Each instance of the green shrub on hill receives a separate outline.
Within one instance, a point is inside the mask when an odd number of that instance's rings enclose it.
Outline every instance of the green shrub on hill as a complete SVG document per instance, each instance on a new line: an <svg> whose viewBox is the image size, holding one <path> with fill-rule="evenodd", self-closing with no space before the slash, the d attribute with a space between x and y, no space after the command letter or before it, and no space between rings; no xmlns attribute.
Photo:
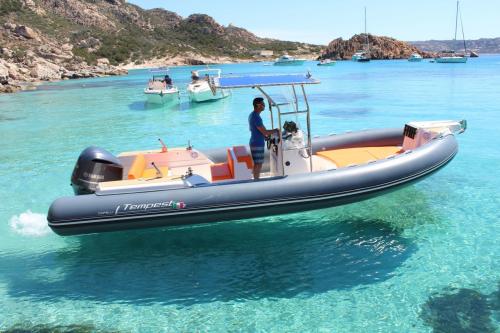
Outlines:
<svg viewBox="0 0 500 333"><path fill-rule="evenodd" d="M22 11L22 4L20 0L0 0L0 16L6 15L12 12L18 12Z"/></svg>

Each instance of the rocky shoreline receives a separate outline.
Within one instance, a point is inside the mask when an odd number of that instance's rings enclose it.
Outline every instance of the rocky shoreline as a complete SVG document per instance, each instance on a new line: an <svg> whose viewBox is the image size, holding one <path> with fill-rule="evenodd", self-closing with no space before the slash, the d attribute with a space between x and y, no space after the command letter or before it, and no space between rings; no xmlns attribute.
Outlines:
<svg viewBox="0 0 500 333"><path fill-rule="evenodd" d="M25 25L19 25L7 22L0 29L0 33L4 40L12 41L12 44L20 44L25 47L8 48L10 43L0 48L0 92L9 93L15 92L20 90L33 89L38 82L96 77L128 74L126 69L110 65L107 58L98 59L96 65L89 65L73 54L73 45L69 43L61 44L44 37L41 33Z"/></svg>

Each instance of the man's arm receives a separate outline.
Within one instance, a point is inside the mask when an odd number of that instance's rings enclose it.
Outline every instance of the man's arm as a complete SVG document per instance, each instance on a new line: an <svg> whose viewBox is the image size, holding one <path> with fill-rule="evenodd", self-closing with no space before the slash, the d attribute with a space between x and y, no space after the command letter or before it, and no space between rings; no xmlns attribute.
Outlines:
<svg viewBox="0 0 500 333"><path fill-rule="evenodd" d="M277 132L279 130L275 129L271 130L267 130L264 126L258 126L257 129L265 136L267 136L272 135L272 134Z"/></svg>

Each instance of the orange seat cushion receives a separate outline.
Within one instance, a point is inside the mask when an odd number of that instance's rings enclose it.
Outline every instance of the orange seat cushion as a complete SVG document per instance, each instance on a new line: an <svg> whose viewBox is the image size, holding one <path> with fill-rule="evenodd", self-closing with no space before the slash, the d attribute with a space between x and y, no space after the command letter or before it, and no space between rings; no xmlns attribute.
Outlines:
<svg viewBox="0 0 500 333"><path fill-rule="evenodd" d="M217 181L221 180L232 179L233 178L231 173L230 170L228 163L217 163L219 164L215 164L211 165L212 182L213 181Z"/></svg>
<svg viewBox="0 0 500 333"><path fill-rule="evenodd" d="M138 154L134 160L129 170L128 175L128 179L136 179L141 178L146 167L146 160L144 155L142 154Z"/></svg>
<svg viewBox="0 0 500 333"><path fill-rule="evenodd" d="M365 148L367 151L378 159L382 159L386 158L391 155L397 154L402 152L402 148L397 146L385 146L381 147L367 147Z"/></svg>
<svg viewBox="0 0 500 333"><path fill-rule="evenodd" d="M335 163L339 168L354 164L363 164L375 160L383 159L391 155L399 153L401 150L401 148L396 146L386 146L384 147L365 147L351 148L337 149L325 151L318 152L317 155L328 159Z"/></svg>

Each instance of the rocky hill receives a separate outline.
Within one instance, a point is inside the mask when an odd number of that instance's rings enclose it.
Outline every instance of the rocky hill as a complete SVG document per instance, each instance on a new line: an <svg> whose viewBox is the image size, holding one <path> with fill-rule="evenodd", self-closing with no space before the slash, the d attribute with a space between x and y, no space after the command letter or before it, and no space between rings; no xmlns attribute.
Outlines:
<svg viewBox="0 0 500 333"><path fill-rule="evenodd" d="M411 44L388 37L381 37L368 34L368 39L370 47L371 59L401 59L408 58L413 53L417 52L427 58L432 56L432 54L427 52L423 52L415 46L411 45ZM363 49L366 41L366 34L359 34L346 41L340 38L331 41L321 55L319 59L342 59L346 60L350 59L355 52Z"/></svg>
<svg viewBox="0 0 500 333"><path fill-rule="evenodd" d="M119 74L124 72L115 66L150 64L154 65L185 64L200 64L210 62L224 62L257 58L260 50L270 50L278 54L284 52L292 54L319 54L321 46L260 38L246 30L235 26L222 26L209 16L198 14L183 18L175 13L161 9L146 10L122 0L0 0L0 90L7 91L15 90L19 83L35 81Z"/></svg>
<svg viewBox="0 0 500 333"><path fill-rule="evenodd" d="M463 41L443 40L430 40L428 41L414 41L409 43L425 51L434 52L439 52L444 50L457 49L463 49ZM466 40L466 45L468 50L473 50L479 53L486 54L500 54L500 37L498 38L483 38L475 40Z"/></svg>

